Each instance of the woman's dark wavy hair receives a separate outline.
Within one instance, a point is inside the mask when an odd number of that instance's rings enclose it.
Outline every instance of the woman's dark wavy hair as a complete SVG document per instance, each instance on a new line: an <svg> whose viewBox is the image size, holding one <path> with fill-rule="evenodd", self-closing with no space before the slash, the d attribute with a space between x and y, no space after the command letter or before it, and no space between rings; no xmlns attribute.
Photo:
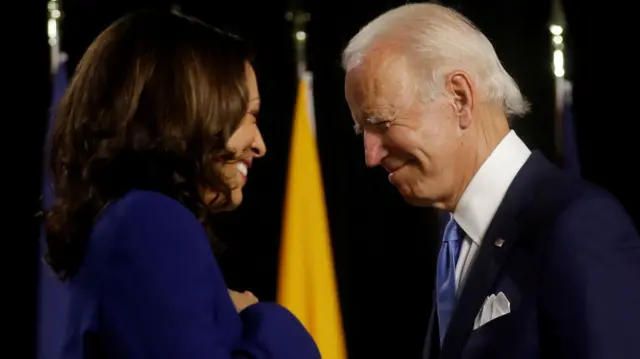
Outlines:
<svg viewBox="0 0 640 359"><path fill-rule="evenodd" d="M249 58L245 45L239 38L222 32L197 20L174 12L143 11L122 17L98 36L81 59L68 89L58 108L53 135L50 161L53 177L54 203L46 213L46 239L48 248L45 259L59 277L64 281L73 276L81 265L92 227L103 209L132 189L141 189L161 192L178 200L196 215L210 233L210 215L229 200L230 189L215 164L233 160L233 154L226 149L227 140L238 127L247 109L247 95L245 65ZM222 194L223 202L206 207L201 198L200 188L208 188Z"/></svg>

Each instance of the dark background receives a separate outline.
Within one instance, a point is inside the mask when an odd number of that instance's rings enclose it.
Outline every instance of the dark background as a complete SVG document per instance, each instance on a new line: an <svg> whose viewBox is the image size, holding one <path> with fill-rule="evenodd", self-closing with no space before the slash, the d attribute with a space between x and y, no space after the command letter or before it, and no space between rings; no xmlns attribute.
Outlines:
<svg viewBox="0 0 640 359"><path fill-rule="evenodd" d="M297 3L310 13L308 52L309 67L314 73L314 93L318 136L345 328L350 358L419 358L429 315L436 249L438 242L434 212L405 205L380 169L365 169L361 139L353 135L350 118L343 95L343 73L340 67L340 52L357 30L381 13L406 1L377 0L309 1ZM184 12L242 35L253 43L257 59L255 64L264 105L260 121L269 154L253 167L244 203L238 211L221 217L220 235L230 248L219 258L231 287L253 290L263 301L275 299L277 259L290 130L296 84L291 24L283 17L293 4L286 1L237 0L232 2L184 0L179 2ZM2 293L6 315L3 322L6 342L0 348L1 357L33 358L34 348L38 224L33 215L38 209L42 146L48 113L50 91L49 56L46 34L46 1L38 0L11 4L22 8L5 12L6 20L15 22L4 34L11 44L5 47L7 100L3 111L5 162L2 176L6 181L5 230L2 236L6 284ZM568 24L568 78L573 81L576 125L584 177L612 191L640 224L637 183L637 65L633 63L634 12L612 2L606 4L564 0ZM551 3L538 0L445 1L473 20L490 38L504 64L533 106L532 114L514 124L524 141L555 160L553 112L554 96L549 25ZM151 1L67 0L63 2L62 49L69 54L71 70L93 38L109 24L129 10L148 6L168 6L176 1Z"/></svg>

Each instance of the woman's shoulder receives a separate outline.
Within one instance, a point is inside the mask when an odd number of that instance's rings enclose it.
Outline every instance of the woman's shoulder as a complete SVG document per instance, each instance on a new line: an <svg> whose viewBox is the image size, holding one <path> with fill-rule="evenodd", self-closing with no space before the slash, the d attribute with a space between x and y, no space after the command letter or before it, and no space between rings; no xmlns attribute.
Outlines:
<svg viewBox="0 0 640 359"><path fill-rule="evenodd" d="M191 218L195 220L195 216L180 202L173 198L158 192L142 190L131 190L121 198L110 205L105 211L105 215L112 213L120 216L133 217L139 220L147 218L156 221L163 218L170 218L174 219L179 218Z"/></svg>
<svg viewBox="0 0 640 359"><path fill-rule="evenodd" d="M205 230L194 214L178 201L165 195L155 192L134 190L128 193L107 207L94 226L87 255L94 258L110 256L116 253L136 261L167 261L174 254L181 253L188 257L195 257L200 252L205 252L210 249L209 240Z"/></svg>
<svg viewBox="0 0 640 359"><path fill-rule="evenodd" d="M195 227L200 229L201 225L193 213L186 208L182 203L173 198L158 192L139 190L132 190L116 201L107 206L97 222L95 227L99 232L102 229L121 232L126 231L130 228L134 228L139 231L148 228L153 228L154 232L167 227L175 228L180 227L184 228Z"/></svg>
<svg viewBox="0 0 640 359"><path fill-rule="evenodd" d="M108 206L94 227L85 258L85 272L90 273L99 273L106 280L114 282L142 282L153 276L179 277L190 278L193 271L202 268L215 268L215 260L211 253L209 241L204 228L192 213L178 201L159 193L144 191L132 191Z"/></svg>

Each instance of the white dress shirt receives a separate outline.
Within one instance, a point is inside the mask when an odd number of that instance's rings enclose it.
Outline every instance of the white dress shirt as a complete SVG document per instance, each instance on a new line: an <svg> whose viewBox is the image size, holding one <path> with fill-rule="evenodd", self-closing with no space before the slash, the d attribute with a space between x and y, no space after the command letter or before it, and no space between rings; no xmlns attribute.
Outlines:
<svg viewBox="0 0 640 359"><path fill-rule="evenodd" d="M457 223L464 231L466 235L461 245L460 253L456 268L455 276L457 292L463 287L469 271L477 254L485 234L511 183L532 152L517 135L514 131L510 131L494 150L472 179L462 195L453 215Z"/></svg>

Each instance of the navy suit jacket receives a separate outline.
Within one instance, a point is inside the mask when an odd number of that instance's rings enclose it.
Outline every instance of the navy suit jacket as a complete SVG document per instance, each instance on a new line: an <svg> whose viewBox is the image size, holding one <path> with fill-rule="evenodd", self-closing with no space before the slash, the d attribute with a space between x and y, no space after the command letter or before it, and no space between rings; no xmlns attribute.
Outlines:
<svg viewBox="0 0 640 359"><path fill-rule="evenodd" d="M224 279L213 255L204 229L192 213L175 200L155 192L133 191L108 207L95 225L85 255L84 264L68 285L71 299L63 359L111 358L116 359L228 359L232 358L281 359L319 359L320 355L311 337L298 320L287 310L275 304L261 303L250 306L238 314L229 296Z"/></svg>
<svg viewBox="0 0 640 359"><path fill-rule="evenodd" d="M461 292L442 346L439 342L436 308L432 312L424 353L424 359L636 359L640 358L640 237L628 215L618 202L607 192L566 174L546 160L540 153L534 152L514 179L489 227ZM495 319L473 330L475 318L487 296L503 292L510 302L510 313ZM496 245L498 239L505 240L501 246Z"/></svg>

